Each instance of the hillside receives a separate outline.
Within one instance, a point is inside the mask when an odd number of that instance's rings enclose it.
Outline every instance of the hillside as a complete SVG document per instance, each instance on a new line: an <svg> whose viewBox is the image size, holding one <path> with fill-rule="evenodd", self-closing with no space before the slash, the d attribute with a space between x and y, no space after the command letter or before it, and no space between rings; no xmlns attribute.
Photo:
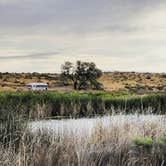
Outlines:
<svg viewBox="0 0 166 166"><path fill-rule="evenodd" d="M105 90L111 92L118 92L127 91L140 93L157 92L166 92L166 73L148 73L126 72L105 72L107 73L103 73L103 75L99 80L103 85ZM0 73L0 91L9 91L26 90L26 84L32 82L41 82L48 83L49 87L49 90L54 91L71 91L73 90L72 86L62 86L59 81L59 74L43 73Z"/></svg>
<svg viewBox="0 0 166 166"><path fill-rule="evenodd" d="M110 72L108 73L104 73L104 74L100 79L100 80L103 84L105 88L105 90L110 91L124 91L124 90L143 93L148 92L166 92L166 73L145 73L127 72Z"/></svg>

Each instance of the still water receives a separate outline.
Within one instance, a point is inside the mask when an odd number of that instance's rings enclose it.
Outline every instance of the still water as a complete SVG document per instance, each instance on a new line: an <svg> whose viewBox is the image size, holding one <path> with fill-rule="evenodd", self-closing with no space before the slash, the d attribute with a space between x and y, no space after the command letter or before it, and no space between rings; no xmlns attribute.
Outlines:
<svg viewBox="0 0 166 166"><path fill-rule="evenodd" d="M114 116L107 116L90 118L72 119L52 120L47 120L35 121L30 123L29 126L34 133L37 131L45 131L62 136L71 136L80 137L82 134L87 137L92 133L92 130L94 130L96 126L102 125L102 127L104 127L110 130L115 127L122 128L127 124L134 128L138 128L141 130L144 126L148 126L152 124L157 125L155 126L161 127L162 125L162 130L165 130L166 133L166 116L156 115L116 115Z"/></svg>

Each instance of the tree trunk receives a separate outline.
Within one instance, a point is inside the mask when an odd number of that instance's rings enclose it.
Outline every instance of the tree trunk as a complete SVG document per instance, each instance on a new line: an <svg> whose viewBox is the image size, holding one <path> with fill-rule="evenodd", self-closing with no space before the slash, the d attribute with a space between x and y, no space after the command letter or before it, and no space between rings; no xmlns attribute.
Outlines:
<svg viewBox="0 0 166 166"><path fill-rule="evenodd" d="M73 87L74 85L74 90L77 90L77 81L74 81Z"/></svg>

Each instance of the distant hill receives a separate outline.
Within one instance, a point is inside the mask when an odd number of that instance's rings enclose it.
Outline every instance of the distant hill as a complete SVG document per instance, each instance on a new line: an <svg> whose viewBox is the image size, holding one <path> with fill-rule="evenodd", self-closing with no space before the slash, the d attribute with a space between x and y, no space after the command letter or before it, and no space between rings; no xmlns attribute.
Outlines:
<svg viewBox="0 0 166 166"><path fill-rule="evenodd" d="M146 73L128 72L107 72L109 73L104 73L100 80L103 84L105 88L105 90L110 91L128 91L144 93L149 92L166 92L166 73Z"/></svg>
<svg viewBox="0 0 166 166"><path fill-rule="evenodd" d="M99 80L103 85L105 90L111 92L120 92L127 91L139 93L160 92L166 93L166 73L148 73L126 72L105 72L101 78ZM0 91L9 91L26 90L26 84L32 82L41 82L48 83L49 87L50 90L54 91L71 91L73 90L72 86L62 86L59 81L59 74L43 73L0 73Z"/></svg>

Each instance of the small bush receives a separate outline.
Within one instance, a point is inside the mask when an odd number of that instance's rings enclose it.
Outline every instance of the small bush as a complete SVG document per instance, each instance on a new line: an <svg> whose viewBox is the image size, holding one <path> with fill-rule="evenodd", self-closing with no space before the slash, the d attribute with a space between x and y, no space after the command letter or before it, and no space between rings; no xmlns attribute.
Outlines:
<svg viewBox="0 0 166 166"><path fill-rule="evenodd" d="M152 147L153 143L153 142L152 138L148 137L140 138L142 137L136 137L138 138L134 138L133 141L137 146L142 146L147 148Z"/></svg>

